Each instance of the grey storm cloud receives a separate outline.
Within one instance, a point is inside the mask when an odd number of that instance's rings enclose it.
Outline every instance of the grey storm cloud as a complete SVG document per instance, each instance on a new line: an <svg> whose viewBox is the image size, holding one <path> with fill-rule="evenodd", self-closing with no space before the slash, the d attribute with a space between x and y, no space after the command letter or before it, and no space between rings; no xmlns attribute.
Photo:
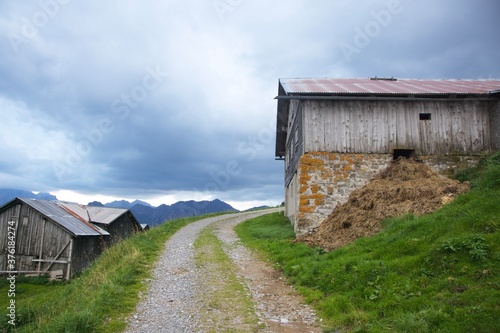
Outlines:
<svg viewBox="0 0 500 333"><path fill-rule="evenodd" d="M70 190L124 197L182 192L212 193L222 199L236 201L283 201L283 162L274 160L274 127L278 78L303 77L350 77L387 76L411 78L498 78L500 51L498 14L500 6L496 0L452 1L371 0L362 2L318 0L260 1L134 1L111 2L60 0L0 2L0 110L2 117L0 124L0 187L12 187L38 191Z"/></svg>

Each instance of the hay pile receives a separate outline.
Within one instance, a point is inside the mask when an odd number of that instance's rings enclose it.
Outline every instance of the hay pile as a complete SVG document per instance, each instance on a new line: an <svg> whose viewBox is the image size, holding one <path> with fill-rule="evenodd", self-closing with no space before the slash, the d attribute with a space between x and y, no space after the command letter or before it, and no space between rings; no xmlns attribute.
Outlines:
<svg viewBox="0 0 500 333"><path fill-rule="evenodd" d="M311 245L321 247L328 251L345 245L361 237L370 236L378 232L381 228L380 221L387 218L400 216L410 213L416 216L431 213L452 199L457 195L468 191L469 186L454 180L441 177L424 164L411 160L400 158L379 174L369 183L362 188L353 191L346 203L336 207L330 215L320 226L316 232L299 239Z"/></svg>

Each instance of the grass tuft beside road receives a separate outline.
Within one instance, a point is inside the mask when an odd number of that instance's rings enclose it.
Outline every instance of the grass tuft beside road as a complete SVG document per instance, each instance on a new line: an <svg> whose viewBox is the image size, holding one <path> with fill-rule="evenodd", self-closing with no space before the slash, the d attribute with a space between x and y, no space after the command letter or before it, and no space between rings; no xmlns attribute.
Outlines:
<svg viewBox="0 0 500 333"><path fill-rule="evenodd" d="M204 291L201 296L201 301L202 307L200 313L202 323L201 329L205 332L255 332L258 327L258 319L254 311L254 306L250 296L238 277L236 272L236 268L231 259L225 252L223 246L225 246L217 237L214 232L214 227L210 226L202 230L194 244L196 251L195 259L196 263L203 275L202 288Z"/></svg>

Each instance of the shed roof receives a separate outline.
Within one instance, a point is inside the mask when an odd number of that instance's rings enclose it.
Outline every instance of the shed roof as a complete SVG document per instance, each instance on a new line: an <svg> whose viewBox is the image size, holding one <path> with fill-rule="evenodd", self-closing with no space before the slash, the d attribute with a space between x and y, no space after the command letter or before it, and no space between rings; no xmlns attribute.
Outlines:
<svg viewBox="0 0 500 333"><path fill-rule="evenodd" d="M94 225L76 217L58 204L60 202L54 201L42 200L27 198L16 198L12 202L18 199L52 220L71 233L76 236L93 236L110 235L108 232ZM5 205L11 204L9 203Z"/></svg>
<svg viewBox="0 0 500 333"><path fill-rule="evenodd" d="M286 95L303 94L354 94L409 95L473 94L487 95L500 92L500 80L431 80L409 79L377 78L294 78L278 80Z"/></svg>
<svg viewBox="0 0 500 333"><path fill-rule="evenodd" d="M69 202L58 202L58 204L64 207L68 210L89 222L93 222L103 224L109 224L116 220L117 218L126 213L129 209L116 208L104 207L90 206L86 206L75 203Z"/></svg>

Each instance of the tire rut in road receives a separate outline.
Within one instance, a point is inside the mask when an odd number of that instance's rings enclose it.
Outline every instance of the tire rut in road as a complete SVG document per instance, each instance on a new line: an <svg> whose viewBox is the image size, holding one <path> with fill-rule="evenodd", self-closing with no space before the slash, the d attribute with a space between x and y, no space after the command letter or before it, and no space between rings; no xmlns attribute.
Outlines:
<svg viewBox="0 0 500 333"><path fill-rule="evenodd" d="M223 249L224 245L215 235L213 226L209 226L201 231L195 243L195 258L198 269L199 286L200 290L198 303L200 304L199 323L198 329L202 332L233 332L250 333L255 332L258 325L258 319L255 313L250 293L238 275L236 267Z"/></svg>
<svg viewBox="0 0 500 333"><path fill-rule="evenodd" d="M313 311L308 307L303 305L303 301L291 287L287 285L277 271L258 259L247 249L240 244L236 235L232 229L236 224L255 217L273 212L273 210L226 215L201 220L188 225L180 230L167 241L164 251L156 264L148 289L137 306L136 312L128 319L127 333L188 332L217 332L221 331L244 332L320 332L319 327L315 325L316 318ZM226 272L214 270L210 265L196 265L195 258L196 253L194 245L200 231L214 224L214 232L222 243L222 247L234 264L234 273L242 287L240 294L236 294L236 302L251 298L253 313L228 314L223 311L214 311L213 304L207 300L209 289L203 281L211 274L217 274L218 288L224 288L224 283L229 283L225 276ZM216 329L207 325L211 319L223 324ZM240 311L247 311L246 308L228 307ZM226 315L221 322L220 317L213 319L214 316ZM239 324L246 322L244 328ZM252 321L257 316L258 321Z"/></svg>
<svg viewBox="0 0 500 333"><path fill-rule="evenodd" d="M277 332L281 333L304 332L321 332L322 330L313 309L304 303L303 297L296 292L294 288L287 284L283 275L268 263L264 262L248 249L242 245L233 228L242 221L234 219L218 222L214 225L217 237L225 244L224 249L237 268L238 274L250 293L255 306L255 310L260 322L258 332Z"/></svg>

